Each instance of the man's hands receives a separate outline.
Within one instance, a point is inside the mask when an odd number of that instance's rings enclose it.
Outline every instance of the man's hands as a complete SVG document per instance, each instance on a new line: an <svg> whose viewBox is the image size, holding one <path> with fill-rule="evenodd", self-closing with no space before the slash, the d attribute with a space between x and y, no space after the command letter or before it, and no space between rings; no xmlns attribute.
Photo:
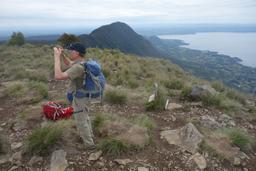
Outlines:
<svg viewBox="0 0 256 171"><path fill-rule="evenodd" d="M54 52L54 57L56 58L60 58L61 55L64 49L61 47L55 47L53 48Z"/></svg>

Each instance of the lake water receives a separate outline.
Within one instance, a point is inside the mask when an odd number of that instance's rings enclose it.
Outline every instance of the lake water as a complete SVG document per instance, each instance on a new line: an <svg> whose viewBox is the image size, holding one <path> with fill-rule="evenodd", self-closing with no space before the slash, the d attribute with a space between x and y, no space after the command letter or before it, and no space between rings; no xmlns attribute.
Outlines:
<svg viewBox="0 0 256 171"><path fill-rule="evenodd" d="M200 33L183 35L162 35L158 36L159 38L164 39L177 39L182 40L187 43L189 43L189 45L185 45L182 47L186 47L191 49L206 50L213 51L217 51L218 53L228 55L232 57L237 57L241 59L242 60L242 64L253 67L256 67L256 32L254 33L243 33L223 32L208 32L204 33Z"/></svg>

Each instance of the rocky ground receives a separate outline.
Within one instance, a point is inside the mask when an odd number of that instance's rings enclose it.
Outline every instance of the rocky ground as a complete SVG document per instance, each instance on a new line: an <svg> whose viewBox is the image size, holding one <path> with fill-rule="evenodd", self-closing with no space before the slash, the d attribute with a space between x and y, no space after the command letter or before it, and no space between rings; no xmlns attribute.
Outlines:
<svg viewBox="0 0 256 171"><path fill-rule="evenodd" d="M191 171L195 170L222 171L252 171L256 170L256 150L245 153L234 147L228 146L222 150L226 150L231 159L221 159L220 157L213 155L208 151L200 150L199 144L205 137L208 141L212 140L207 136L202 133L204 128L211 130L224 127L239 127L248 130L252 135L256 136L256 120L248 120L244 117L231 117L222 112L215 109L206 108L199 102L184 102L174 98L170 99L168 109L160 112L152 112L146 111L144 105L134 103L125 105L95 104L91 106L91 115L98 113L113 113L128 118L144 114L153 119L156 123L156 127L153 131L153 142L142 149L136 150L132 150L119 156L111 156L98 151L92 153L85 150L79 137L75 135L67 142L57 144L49 155L39 156L32 156L24 153L24 140L29 133L46 122L41 113L41 108L40 104L33 105L29 104L19 103L19 99L13 99L1 97L0 102L0 130L1 136L7 137L5 150L6 154L0 156L0 170L7 171L18 171L55 170L78 171L83 170L94 171L119 171L123 170L136 171L166 171L170 170L177 171ZM65 92L66 82L58 82L50 81L49 99ZM22 119L21 114L28 106L32 111L26 119ZM215 141L210 141L217 146L222 147L221 141ZM100 142L100 137L95 137L96 142Z"/></svg>

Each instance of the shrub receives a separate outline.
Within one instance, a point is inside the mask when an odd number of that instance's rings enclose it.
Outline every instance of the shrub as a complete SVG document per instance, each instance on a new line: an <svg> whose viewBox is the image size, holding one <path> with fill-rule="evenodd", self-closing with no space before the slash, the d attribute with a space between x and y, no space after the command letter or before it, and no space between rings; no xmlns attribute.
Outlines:
<svg viewBox="0 0 256 171"><path fill-rule="evenodd" d="M20 32L13 32L12 36L11 37L8 42L8 45L15 45L20 46L24 44L25 43L25 39L24 35Z"/></svg>
<svg viewBox="0 0 256 171"><path fill-rule="evenodd" d="M219 107L221 103L221 96L217 95L206 95L202 97L202 99L203 105L208 106L214 106Z"/></svg>
<svg viewBox="0 0 256 171"><path fill-rule="evenodd" d="M130 148L129 147L128 145L123 143L122 141L114 139L108 138L104 139L100 142L100 143L98 147L105 153L111 155L119 155L123 153L128 152L126 151Z"/></svg>
<svg viewBox="0 0 256 171"><path fill-rule="evenodd" d="M26 141L26 149L25 149L29 154L38 155L42 155L47 154L52 147L56 144L59 139L60 141L63 131L64 130L60 127L53 125L47 125L47 126L40 128L35 129L27 138Z"/></svg>
<svg viewBox="0 0 256 171"><path fill-rule="evenodd" d="M220 92L224 92L226 88L225 87L223 84L217 81L216 81L211 84L212 88L213 88L217 91Z"/></svg>
<svg viewBox="0 0 256 171"><path fill-rule="evenodd" d="M48 97L48 89L46 85L47 84L45 84L41 82L31 81L33 82L30 82L28 86L29 86L29 88L36 91L37 93L38 91L38 99L40 100L44 98Z"/></svg>
<svg viewBox="0 0 256 171"><path fill-rule="evenodd" d="M254 141L250 135L246 132L241 130L242 129L232 128L234 129L229 129L228 132L229 138L232 144L236 145L237 146L242 150L245 151L251 150L253 145L254 145Z"/></svg>
<svg viewBox="0 0 256 171"><path fill-rule="evenodd" d="M57 41L62 45L65 46L71 43L78 42L80 42L79 36L78 38L77 36L73 34L69 34L65 33L64 34L63 33Z"/></svg>
<svg viewBox="0 0 256 171"><path fill-rule="evenodd" d="M100 132L99 131L99 129L102 125L105 119L102 115L98 114L98 116L97 114L93 120L92 125L92 126L96 133Z"/></svg>
<svg viewBox="0 0 256 171"><path fill-rule="evenodd" d="M166 103L165 99L166 100L163 90L160 89L160 91L159 89L155 98L156 99L150 102L146 102L145 107L147 108L145 109L149 111L160 110L164 110L165 106L165 101Z"/></svg>
<svg viewBox="0 0 256 171"><path fill-rule="evenodd" d="M24 89L24 85L21 83L15 83L10 85L5 89L4 94L9 97L19 97L23 95L25 91Z"/></svg>
<svg viewBox="0 0 256 171"><path fill-rule="evenodd" d="M140 115L142 116L137 116L139 117L134 118L134 123L142 127L148 128L147 129L148 131L152 131L156 126L155 122L147 116L145 115Z"/></svg>
<svg viewBox="0 0 256 171"><path fill-rule="evenodd" d="M137 81L130 79L129 78L128 83L129 88L133 88L131 89L138 88L139 87L139 83Z"/></svg>
<svg viewBox="0 0 256 171"><path fill-rule="evenodd" d="M189 100L188 99L190 98L189 95L191 93L192 89L190 86L184 86L182 89L181 94L181 98Z"/></svg>
<svg viewBox="0 0 256 171"><path fill-rule="evenodd" d="M235 100L242 104L245 104L246 103L246 99L245 96L238 92L234 90L230 89L231 90L227 90L226 95L228 98Z"/></svg>
<svg viewBox="0 0 256 171"><path fill-rule="evenodd" d="M112 104L125 104L127 101L127 94L126 94L123 92L115 90L110 90L105 93L105 97L106 101Z"/></svg>
<svg viewBox="0 0 256 171"><path fill-rule="evenodd" d="M173 89L180 90L183 88L183 83L179 80L175 79L175 80L166 81L164 82L164 86L169 89Z"/></svg>

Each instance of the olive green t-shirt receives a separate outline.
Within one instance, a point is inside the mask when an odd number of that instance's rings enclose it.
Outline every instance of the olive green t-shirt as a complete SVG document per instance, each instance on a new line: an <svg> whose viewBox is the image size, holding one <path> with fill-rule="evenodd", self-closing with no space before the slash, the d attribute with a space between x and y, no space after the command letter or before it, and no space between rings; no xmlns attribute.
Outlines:
<svg viewBox="0 0 256 171"><path fill-rule="evenodd" d="M69 85L69 91L75 91L83 87L84 76L85 72L84 71L84 67L79 63L75 63L77 64L73 64L68 70L64 71L68 74L69 78L71 81Z"/></svg>

